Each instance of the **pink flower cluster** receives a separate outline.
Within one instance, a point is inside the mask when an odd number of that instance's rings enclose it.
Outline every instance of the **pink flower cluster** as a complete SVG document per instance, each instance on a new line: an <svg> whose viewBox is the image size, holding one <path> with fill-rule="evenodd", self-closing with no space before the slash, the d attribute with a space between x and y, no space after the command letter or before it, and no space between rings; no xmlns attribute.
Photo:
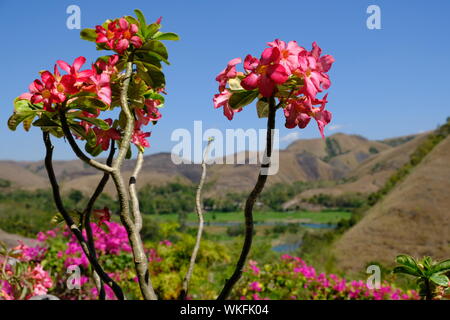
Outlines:
<svg viewBox="0 0 450 320"><path fill-rule="evenodd" d="M157 121L162 117L161 113L159 111L158 106L162 103L158 100L146 99L144 104L144 108L135 108L135 114L136 118L135 125L132 137L132 142L138 147L142 148L146 148L150 147L150 143L145 139L150 136L151 132L142 132L142 126L148 125L150 122Z"/></svg>
<svg viewBox="0 0 450 320"><path fill-rule="evenodd" d="M128 236L124 227L116 222L110 222L106 220L102 220L102 224L106 226L107 232L99 224L91 223L91 226L93 234L96 251L101 255L118 255L121 253L128 253L132 251L128 241ZM75 236L65 231L65 236L69 236L70 238L65 251L58 251L58 258L64 259L65 268L71 265L79 265L86 268L89 266L89 262ZM86 238L86 232L84 229L83 234Z"/></svg>
<svg viewBox="0 0 450 320"><path fill-rule="evenodd" d="M318 273L313 267L308 265L300 258L287 255L281 255L281 261L270 265L270 267L262 271L257 267L257 262L250 260L248 266L249 266L244 275L249 284L241 289L237 290L241 292L241 299L255 299L254 295L257 294L257 299L262 299L262 296L271 297L277 299L340 299L395 300L415 300L420 298L417 292L413 291L404 292L387 284L383 284L379 289L372 289L367 286L366 282L354 280L350 281L333 274ZM284 279L282 283L278 283L273 279L280 279ZM261 283L267 284L263 287Z"/></svg>
<svg viewBox="0 0 450 320"><path fill-rule="evenodd" d="M240 112L242 108L234 109L230 106L229 101L234 92L242 90L236 87L236 80L244 90L252 91L256 89L263 98L277 97L283 102L287 128L292 128L296 126L300 128L305 128L313 117L316 121L322 136L324 128L331 120L331 113L325 110L327 94L321 99L316 96L331 86L328 73L335 59L330 55L323 55L319 46L314 42L310 51L300 46L294 40L287 43L278 39L268 43L268 47L262 53L259 59L251 55L247 55L243 63L244 73L236 71L236 66L243 61L239 58L232 59L227 66L216 78L219 83L219 94L215 95L213 100L215 108L223 107L224 114L230 121L236 112ZM235 84L226 88L230 80L234 80Z"/></svg>
<svg viewBox="0 0 450 320"><path fill-rule="evenodd" d="M86 61L85 57L80 56L74 60L73 65L70 65L62 60L58 60L54 67L54 74L46 70L41 73L41 80L37 79L32 82L29 87L29 92L23 94L18 98L28 100L34 104L42 103L45 111L55 112L54 104L60 104L68 100L71 95L77 94L83 91L96 93L98 99L109 105L111 102L110 76L109 71L104 73L101 69L97 69L97 65L93 65L91 69L80 71L81 67ZM68 73L61 76L58 66L63 70ZM112 59L110 63L114 64L117 60ZM114 68L111 64L108 68Z"/></svg>
<svg viewBox="0 0 450 320"><path fill-rule="evenodd" d="M120 54L122 54L129 48L130 44L134 46L134 48L140 48L143 43L141 38L137 35L138 29L138 25L129 23L125 18L119 18L107 24L107 29L99 25L96 26L96 31L97 35L96 42L99 43L105 43L108 48L115 51Z"/></svg>
<svg viewBox="0 0 450 320"><path fill-rule="evenodd" d="M4 258L0 258L0 263L4 269L4 272L0 278L0 300L12 300L19 299L22 295L23 290L27 290L24 299L28 299L33 296L47 294L48 290L53 286L53 282L48 272L44 270L40 262L45 257L46 249L38 246L34 247L30 247L21 242L17 247L13 248L11 255L13 255L6 262ZM17 268L19 264L24 264L26 268Z"/></svg>

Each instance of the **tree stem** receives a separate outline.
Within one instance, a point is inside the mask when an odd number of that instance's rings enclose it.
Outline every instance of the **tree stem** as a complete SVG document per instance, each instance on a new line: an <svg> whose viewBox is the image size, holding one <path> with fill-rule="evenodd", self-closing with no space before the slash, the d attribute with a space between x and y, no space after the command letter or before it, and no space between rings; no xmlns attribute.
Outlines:
<svg viewBox="0 0 450 320"><path fill-rule="evenodd" d="M126 118L126 125L120 146L119 152L117 157L113 162L111 175L114 181L118 193L120 208L120 218L127 232L133 254L135 267L141 292L145 300L156 300L157 298L150 279L148 267L148 259L145 253L141 237L139 231L130 216L129 194L124 182L120 169L123 162L130 147L130 143L134 128L134 118L128 104L128 89L132 73L132 61L127 62L125 77L121 89L120 98L122 109Z"/></svg>
<svg viewBox="0 0 450 320"><path fill-rule="evenodd" d="M86 232L88 246L94 258L97 258L94 239L92 230L90 222L91 222L91 216L94 204L102 192L109 179L109 173L104 172L103 176L93 194L89 200L85 210L84 211L84 225ZM103 283L98 275L94 269L94 281L99 292L99 299L104 301L105 297L105 291ZM114 141L111 141L111 146L109 155L106 162L106 165L111 166L115 151Z"/></svg>
<svg viewBox="0 0 450 320"><path fill-rule="evenodd" d="M249 195L246 201L244 210L245 218L245 235L244 242L241 253L233 274L230 279L227 280L224 287L218 297L217 300L224 300L228 298L234 286L241 277L246 260L251 248L253 237L254 224L253 221L253 208L258 196L262 192L268 176L268 169L270 168L273 143L273 131L275 127L275 117L276 113L275 98L271 97L269 100L269 111L267 125L266 150L265 151L258 178L254 188Z"/></svg>

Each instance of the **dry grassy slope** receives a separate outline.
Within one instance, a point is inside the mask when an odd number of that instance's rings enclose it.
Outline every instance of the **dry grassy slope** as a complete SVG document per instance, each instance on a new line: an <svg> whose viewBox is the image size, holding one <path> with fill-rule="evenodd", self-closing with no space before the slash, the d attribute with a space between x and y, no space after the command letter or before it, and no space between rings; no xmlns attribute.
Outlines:
<svg viewBox="0 0 450 320"><path fill-rule="evenodd" d="M315 139L299 140L291 144L287 149L280 151L279 157L281 165L277 174L269 178L268 185L276 183L291 183L296 181L332 180L341 178L350 173L362 163L394 148L382 143L368 140L357 135L336 134L329 137L333 141L334 153L339 155L325 161L331 150L323 139ZM178 179L183 182L197 183L201 174L199 165L176 165L172 162L170 153L161 153L145 157L144 166L137 186L143 186L147 184L160 184ZM247 191L251 189L257 177L258 169L255 165L211 165L208 169L207 181L213 186L210 192ZM55 161L54 168L63 190L77 189L87 192L93 189L100 178L98 172L79 161ZM1 171L5 179L15 182L17 187L41 188L48 187L46 172L42 161L38 162L30 162L8 163L16 166L17 175L10 173L15 170L6 169ZM125 176L127 179L134 167L134 161L126 161L124 165ZM105 188L108 193L113 194L112 183ZM372 147L381 152L380 154L374 154L370 152ZM245 155L248 157L255 157L254 153ZM4 161L0 166L8 164Z"/></svg>
<svg viewBox="0 0 450 320"><path fill-rule="evenodd" d="M410 254L418 257L429 255L436 259L448 258L450 254L450 198L447 193L450 188L450 136L443 141L392 191L382 200L367 212L366 216L356 225L347 232L343 236L335 245L334 251L337 258L338 267L351 272L361 271L365 264L372 261L377 261L391 265L396 255L402 253Z"/></svg>
<svg viewBox="0 0 450 320"><path fill-rule="evenodd" d="M38 175L30 171L23 168L19 163L11 161L0 161L0 179L4 179L10 181L12 185L11 186L15 188L30 189L35 189L45 187L47 182L45 178Z"/></svg>
<svg viewBox="0 0 450 320"><path fill-rule="evenodd" d="M279 152L279 157L278 162L274 157L274 166L278 166L278 173L269 177L267 184L268 186L277 183L291 183L295 181L328 180L336 178L336 174L335 169L315 156L307 153L298 154L289 150L283 150ZM260 169L255 165L245 165L235 164L221 165L217 164L210 167L207 177L207 182L214 182L213 188L211 192L225 189L231 191L248 191L253 187Z"/></svg>
<svg viewBox="0 0 450 320"><path fill-rule="evenodd" d="M417 136L411 140L394 148L387 148L377 154L372 155L359 164L355 163L355 167L347 173L345 177L349 178L349 182L330 187L311 189L303 192L285 204L285 208L291 208L303 203L302 201L318 194L328 194L336 196L346 193L371 193L376 191L385 184L385 183L393 173L409 160L411 153L422 143L429 133L424 133Z"/></svg>

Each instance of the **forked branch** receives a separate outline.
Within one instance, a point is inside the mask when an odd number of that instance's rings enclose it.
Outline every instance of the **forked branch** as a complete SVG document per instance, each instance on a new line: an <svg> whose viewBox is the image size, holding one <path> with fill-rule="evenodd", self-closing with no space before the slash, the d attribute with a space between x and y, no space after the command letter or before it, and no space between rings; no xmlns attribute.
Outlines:
<svg viewBox="0 0 450 320"><path fill-rule="evenodd" d="M91 253L90 249L81 231L68 213L63 204L58 183L54 172L52 160L53 152L53 146L51 143L49 132L43 131L43 138L46 149L45 166L48 174L52 189L55 203L58 210L61 214L70 230L76 237L84 253L96 272L104 283L109 285L119 300L124 300L124 296L122 290L118 284L111 278L105 272L100 265L95 255Z"/></svg>

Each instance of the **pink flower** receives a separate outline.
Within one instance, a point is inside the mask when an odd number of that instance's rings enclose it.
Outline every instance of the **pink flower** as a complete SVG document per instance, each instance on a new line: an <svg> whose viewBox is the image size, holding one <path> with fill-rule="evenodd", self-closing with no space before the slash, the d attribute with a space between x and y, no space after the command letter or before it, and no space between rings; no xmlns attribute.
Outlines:
<svg viewBox="0 0 450 320"><path fill-rule="evenodd" d="M226 89L219 94L215 94L213 99L214 107L215 109L219 108L223 106L223 112L226 117L230 120L232 120L235 113L242 111L242 108L237 109L233 109L229 104L229 100L232 94L231 92Z"/></svg>
<svg viewBox="0 0 450 320"><path fill-rule="evenodd" d="M64 93L65 86L57 86L57 82L53 74L48 71L41 72L41 80L36 79L29 87L29 93L22 94L19 98L28 100L34 104L43 102L44 110L53 112L52 104L57 103L61 103L65 101L66 97Z"/></svg>
<svg viewBox="0 0 450 320"><path fill-rule="evenodd" d="M89 70L80 71L81 67L86 62L86 58L82 56L78 57L74 61L72 66L67 63L67 62L60 60L57 61L58 66L63 70L67 72L75 81L75 82L80 84L87 81L93 75L93 71L88 69Z"/></svg>
<svg viewBox="0 0 450 320"><path fill-rule="evenodd" d="M293 99L285 106L284 112L286 119L285 127L290 128L294 128L296 125L300 128L305 128L310 122L311 118L315 119L318 125L319 130L321 134L322 138L324 138L324 127L331 121L332 115L330 111L324 110L327 102L327 95L326 94L322 100L314 99L313 102L306 102L307 98L303 97L299 99ZM321 103L321 107L312 107L312 105L316 105Z"/></svg>
<svg viewBox="0 0 450 320"><path fill-rule="evenodd" d="M122 54L129 48L130 44L139 49L142 45L142 39L137 35L138 29L137 25L128 23L127 19L121 18L113 21L109 23L106 30L103 26L97 25L96 30L97 35L96 42L99 43L105 43L108 48L114 50L120 54Z"/></svg>
<svg viewBox="0 0 450 320"><path fill-rule="evenodd" d="M293 73L304 80L304 86L300 91L312 101L316 98L317 93L329 88L331 83L327 74L326 75L335 59L331 55L326 55L320 58L321 50L314 41L313 45L313 49L309 52L305 50L299 53L299 67Z"/></svg>
<svg viewBox="0 0 450 320"><path fill-rule="evenodd" d="M238 73L236 70L236 65L242 62L241 58L236 58L229 61L227 67L218 74L215 80L219 82L219 92L220 92L224 91L228 80L236 77Z"/></svg>
<svg viewBox="0 0 450 320"><path fill-rule="evenodd" d="M259 275L260 273L260 269L261 268L257 267L257 262L253 260L249 260L249 265L251 270L252 269L254 275Z"/></svg>
<svg viewBox="0 0 450 320"><path fill-rule="evenodd" d="M95 73L89 78L91 85L85 88L86 91L88 91L96 93L99 99L105 103L105 104L110 105L111 103L111 99L112 91L110 85L110 75L106 72L99 74Z"/></svg>
<svg viewBox="0 0 450 320"><path fill-rule="evenodd" d="M146 100L145 101L145 107L141 109L142 108L135 108L135 114L137 119L135 123L135 128L137 129L141 128L142 125L147 125L151 121L158 121L162 116L157 107L160 103L158 100L154 100L148 99Z"/></svg>
<svg viewBox="0 0 450 320"><path fill-rule="evenodd" d="M114 74L118 72L116 65L119 59L119 56L115 54L116 55L113 55L109 56L107 61L101 60L103 59L98 59L95 65L99 70L106 74L110 75Z"/></svg>
<svg viewBox="0 0 450 320"><path fill-rule="evenodd" d="M137 146L142 148L146 148L150 147L150 145L146 138L149 137L150 137L151 133L149 132L144 132L139 129L135 129L133 133L131 142L135 144Z"/></svg>
<svg viewBox="0 0 450 320"><path fill-rule="evenodd" d="M101 145L102 150L106 150L109 148L110 140L120 140L121 136L119 132L116 128L111 128L107 130L103 130L99 128L95 127L94 126L93 130L96 136L96 146ZM112 123L112 119L105 119L105 123L106 121L111 127Z"/></svg>
<svg viewBox="0 0 450 320"><path fill-rule="evenodd" d="M279 63L281 55L280 50L276 47L271 47L264 50L259 61L250 55L247 55L244 62L244 67L247 71L251 71L241 82L242 87L247 90L253 90L257 88L264 97L271 97L276 89L276 85L286 82L289 76L285 68Z"/></svg>
<svg viewBox="0 0 450 320"><path fill-rule="evenodd" d="M160 241L160 244L167 246L171 246L172 244L172 242L168 240L162 240L164 241Z"/></svg>
<svg viewBox="0 0 450 320"><path fill-rule="evenodd" d="M104 286L105 290L106 298L109 300L117 300L116 296L115 295L113 290L107 285ZM98 297L99 293L97 288L95 287L94 286L91 290L91 294L95 297Z"/></svg>
<svg viewBox="0 0 450 320"><path fill-rule="evenodd" d="M260 292L262 291L262 285L258 282L252 282L251 284L250 282L249 288L250 290Z"/></svg>
<svg viewBox="0 0 450 320"><path fill-rule="evenodd" d="M287 44L281 40L277 39L272 42L267 43L271 47L278 48L280 52L280 59L279 64L284 67L289 76L293 71L299 67L299 61L298 56L300 52L305 51L305 49L299 46L296 41L291 41Z"/></svg>
<svg viewBox="0 0 450 320"><path fill-rule="evenodd" d="M111 212L108 207L104 207L104 209L102 209L94 210L93 213L95 214L98 219L98 226L100 226L106 221L108 221L109 222L111 218Z"/></svg>

